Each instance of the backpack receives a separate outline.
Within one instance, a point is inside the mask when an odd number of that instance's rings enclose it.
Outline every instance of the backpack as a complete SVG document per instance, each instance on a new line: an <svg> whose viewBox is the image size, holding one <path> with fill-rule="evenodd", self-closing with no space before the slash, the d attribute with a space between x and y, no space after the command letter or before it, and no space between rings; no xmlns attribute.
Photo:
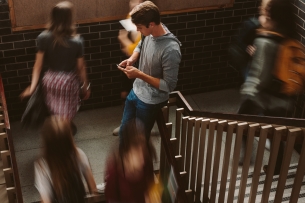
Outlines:
<svg viewBox="0 0 305 203"><path fill-rule="evenodd" d="M298 95L304 91L305 83L305 51L304 47L301 43L296 40L287 38L280 44L273 74L281 83L280 93L289 96Z"/></svg>
<svg viewBox="0 0 305 203"><path fill-rule="evenodd" d="M228 50L230 58L231 58L231 65L238 70L243 72L247 72L246 71L247 66L251 59L251 57L246 51L248 45L253 45L254 40L256 36L256 30L260 25L260 24L257 18L248 18L250 19L244 21L242 25L239 29L239 31L235 37L234 37L233 41L230 45Z"/></svg>

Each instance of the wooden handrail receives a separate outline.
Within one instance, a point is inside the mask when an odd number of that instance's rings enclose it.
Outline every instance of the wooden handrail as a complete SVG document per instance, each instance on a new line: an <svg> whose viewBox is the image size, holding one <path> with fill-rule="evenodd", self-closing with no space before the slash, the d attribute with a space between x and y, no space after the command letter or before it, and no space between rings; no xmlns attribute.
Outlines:
<svg viewBox="0 0 305 203"><path fill-rule="evenodd" d="M243 165L241 182L238 199L243 200L244 198L250 161L252 154L252 148L254 136L260 137L256 156L255 166L252 179L253 179L250 196L251 201L255 202L259 179L262 167L265 146L267 137L273 139L266 177L268 188L263 192L268 201L272 179L277 162L277 157L279 152L280 140L285 141L287 144L285 148L283 161L281 163L281 169L275 201L280 201L283 195L288 170L295 144L302 144L301 154L298 164L297 173L300 178L296 179L298 185L294 189L294 198L292 202L297 202L302 182L302 178L304 174L305 166L301 160L304 160L305 154L305 141L304 136L305 128L305 119L257 116L253 115L245 115L200 111L193 110L186 100L180 92L174 92L170 94L168 106L177 106L176 115L176 122L179 126L174 139L180 139L181 148L177 150L175 155L171 146L169 134L164 128L162 133L160 127L159 128L166 158L174 168L175 176L179 177L180 174L176 174L179 170L173 155L185 156L182 161L182 169L185 163L184 172L191 175L178 184L179 188L183 188L185 183L187 188L184 193L189 198L189 202L197 201L201 201L202 173L202 167L197 171L189 169L191 165L196 168L196 161L205 159L205 171L203 197L203 202L208 201L214 202L216 197L217 182L219 177L219 161L223 132L227 132L225 149L226 157L223 161L224 168L221 177L221 201L223 201L226 187L230 156L230 152L234 152L233 156L232 167L228 197L228 202L233 201L235 190L235 185L243 136L247 136L248 138ZM195 156L195 162L190 162L191 145L198 142L199 130L199 126L201 126L200 143L201 157L197 159L196 152L192 155L192 160ZM165 125L165 121L159 116L157 121L158 126ZM209 189L211 181L210 180L211 167L216 167L213 171L211 189ZM235 133L234 149L231 149L233 133ZM195 188L194 180L197 173L197 183ZM179 127L182 122L181 133ZM214 155L214 163L211 161ZM186 191L191 191L188 195ZM200 166L204 166L201 162ZM185 144L187 138L187 145ZM185 153L187 149L189 152ZM204 153L206 149L206 156ZM201 175L198 176L199 171ZM176 153L180 151L180 154Z"/></svg>
<svg viewBox="0 0 305 203"><path fill-rule="evenodd" d="M176 180L179 187L177 196L178 200L179 203L187 203L187 197L185 193L185 189L180 175L180 171L178 171L178 169L175 159L174 151L170 143L170 138L168 135L169 132L168 131L166 126L164 117L162 111L163 110L159 110L156 121L157 121L158 128L160 133L162 142L164 146L164 150L167 158L167 160L169 163L173 168L174 175Z"/></svg>
<svg viewBox="0 0 305 203"><path fill-rule="evenodd" d="M193 110L187 101L179 91L175 91L170 94L170 98L175 101L175 102L179 108L184 108L186 112L184 113L187 115L195 117L205 117L219 119L248 122L263 123L288 126L301 127L305 127L305 119L290 118L278 117L258 116L252 115L232 114L226 113L213 112L203 111L199 111Z"/></svg>
<svg viewBox="0 0 305 203"><path fill-rule="evenodd" d="M6 129L8 144L11 156L11 158L13 173L15 185L15 189L17 201L19 203L23 203L23 201L21 187L18 169L17 165L15 152L13 140L10 128L10 124L8 114L6 100L4 90L3 83L1 75L0 76L0 95L1 97L3 110L4 118Z"/></svg>

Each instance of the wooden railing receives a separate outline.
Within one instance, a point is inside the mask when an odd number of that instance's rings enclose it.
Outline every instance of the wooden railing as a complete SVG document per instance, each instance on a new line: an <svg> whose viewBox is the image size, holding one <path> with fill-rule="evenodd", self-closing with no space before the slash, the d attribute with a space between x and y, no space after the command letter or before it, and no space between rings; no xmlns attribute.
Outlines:
<svg viewBox="0 0 305 203"><path fill-rule="evenodd" d="M305 133L305 120L301 119L279 118L241 115L194 111L187 102L180 92L175 92L171 94L168 107L164 109L166 116L169 108L174 108L170 106L176 106L175 133L171 134L172 123L167 122L162 127L167 126L167 131L160 130L164 151L161 151L160 172L162 181L166 183L170 173L168 167L172 165L176 177L179 190L181 194L177 198L177 202L252 202L268 202L268 200L274 200L274 202L281 202L283 197L287 178L294 180L288 185L291 189L288 193L290 197L290 202L298 202L301 187L305 184L305 141L304 137ZM286 143L280 167L280 172L278 178L274 178L274 172L281 143ZM295 160L294 166L290 165L292 156L296 143L300 154L299 160ZM244 152L243 165L239 166L240 159L242 148L242 142L243 136L247 138ZM273 141L271 143L270 153L264 157L266 142L267 138ZM254 141L254 137L259 137L257 150L253 150ZM251 165L251 155L256 154L254 165ZM268 165L266 173L262 170L263 163ZM245 195L247 187L249 191L249 195ZM158 121L159 129L163 122ZM183 194L187 196L187 200L183 199ZM164 202L171 202L166 198ZM160 115L158 119L162 119Z"/></svg>
<svg viewBox="0 0 305 203"><path fill-rule="evenodd" d="M0 118L1 122L0 125L0 148L1 158L3 165L3 172L4 172L7 195L9 203L23 203L19 175L16 160L14 147L13 140L10 128L10 124L8 115L6 102L2 80L1 75L0 77Z"/></svg>

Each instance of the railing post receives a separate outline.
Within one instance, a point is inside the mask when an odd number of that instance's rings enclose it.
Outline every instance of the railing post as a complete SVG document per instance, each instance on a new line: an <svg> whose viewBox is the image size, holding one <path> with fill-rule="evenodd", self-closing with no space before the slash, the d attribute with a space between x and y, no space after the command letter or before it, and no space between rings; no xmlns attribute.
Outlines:
<svg viewBox="0 0 305 203"><path fill-rule="evenodd" d="M206 163L204 181L203 198L203 202L209 202L209 191L211 174L212 158L213 153L214 137L215 129L217 125L218 121L216 118L215 120L211 120L209 124L209 131L207 148Z"/></svg>
<svg viewBox="0 0 305 203"><path fill-rule="evenodd" d="M269 130L273 128L272 127L271 125L266 125L268 126L262 126L260 132L259 141L256 158L254 171L253 174L251 189L249 200L249 203L255 203L257 192L259 180L260 173L261 171L263 158L265 147L267 136Z"/></svg>
<svg viewBox="0 0 305 203"><path fill-rule="evenodd" d="M288 134L284 155L280 172L279 179L277 187L276 194L274 201L275 202L281 202L282 200L283 195L285 187L285 184L287 179L287 175L291 158L295 143L296 136L301 133L301 129L299 128L295 128L297 129L290 129L288 130Z"/></svg>
<svg viewBox="0 0 305 203"><path fill-rule="evenodd" d="M7 138L7 134L5 133L0 133L0 151L9 150L8 145Z"/></svg>
<svg viewBox="0 0 305 203"><path fill-rule="evenodd" d="M242 122L244 123L239 123L237 126L237 130L235 142L233 158L233 163L230 180L229 191L227 203L232 203L233 201L235 189L236 184L237 172L238 164L240 155L240 151L241 147L243 134L245 129L248 125L248 123Z"/></svg>
<svg viewBox="0 0 305 203"><path fill-rule="evenodd" d="M297 203L298 201L299 196L302 185L303 179L305 175L305 138L304 129L303 132L303 136L302 134L303 139L302 148L299 159L298 167L297 169L295 178L294 183L291 194L290 201L292 203Z"/></svg>
<svg viewBox="0 0 305 203"><path fill-rule="evenodd" d="M4 169L7 168L11 168L11 164L10 159L11 161L10 155L10 151L6 150L0 152L1 154L1 158L3 163L3 167Z"/></svg>
<svg viewBox="0 0 305 203"><path fill-rule="evenodd" d="M12 168L4 168L3 170L4 174L6 187L14 187L15 185L14 183L13 172Z"/></svg>

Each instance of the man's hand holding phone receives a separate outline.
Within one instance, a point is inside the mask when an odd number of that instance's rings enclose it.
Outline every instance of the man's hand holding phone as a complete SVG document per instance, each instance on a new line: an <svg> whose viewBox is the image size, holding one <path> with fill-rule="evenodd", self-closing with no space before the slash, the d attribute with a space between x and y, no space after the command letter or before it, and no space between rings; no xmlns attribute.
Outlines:
<svg viewBox="0 0 305 203"><path fill-rule="evenodd" d="M129 58L130 59L127 59L123 61L119 64L118 65L122 67L125 67L133 65L134 62Z"/></svg>
<svg viewBox="0 0 305 203"><path fill-rule="evenodd" d="M125 73L126 75L129 79L138 78L140 73L142 72L140 71L136 68L132 66L125 66L125 67L122 65L124 61L122 63L118 64L117 65L118 69Z"/></svg>

